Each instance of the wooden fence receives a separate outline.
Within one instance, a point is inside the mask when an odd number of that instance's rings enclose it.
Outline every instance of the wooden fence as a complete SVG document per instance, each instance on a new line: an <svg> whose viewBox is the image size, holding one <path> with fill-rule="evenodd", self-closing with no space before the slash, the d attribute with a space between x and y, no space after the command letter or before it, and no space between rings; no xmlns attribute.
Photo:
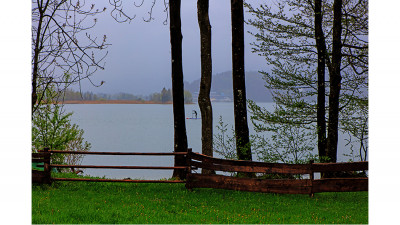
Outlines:
<svg viewBox="0 0 400 225"><path fill-rule="evenodd" d="M247 191L277 193L294 194L308 194L312 195L319 192L341 192L368 191L368 177L356 178L332 178L314 179L314 173L318 172L327 173L332 172L355 171L364 171L368 170L368 162L330 163L289 164L279 163L268 163L239 160L231 160L219 159L196 153L188 152L187 159L187 163L190 168L187 175L186 186L188 189L197 188L215 188ZM194 173L192 171L200 168L217 171L247 173L277 174L286 175L303 175L308 174L309 179L264 179L237 177L218 175L209 175Z"/></svg>
<svg viewBox="0 0 400 225"><path fill-rule="evenodd" d="M122 155L155 156L175 156L180 155L184 156L187 155L187 152L154 153L125 152L94 152L72 151L65 151L44 149L38 153L32 153L32 162L36 162L43 163L44 171L32 170L32 183L46 183L48 184L54 181L78 181L101 182L120 182L143 183L185 183L185 181L177 180L143 180L121 179L101 179L79 178L61 178L51 177L51 172L52 168L84 168L107 169L146 169L165 170L180 169L187 170L188 168L186 165L182 166L173 166L169 167L161 166L114 166L92 165L71 165L51 164L51 154L55 153L62 154L80 154L103 155Z"/></svg>
<svg viewBox="0 0 400 225"><path fill-rule="evenodd" d="M43 163L44 170L42 171L36 170L32 170L32 182L35 183L47 183L47 184L51 183L51 170L49 166L50 165L50 161L51 153L47 151L47 148L45 152L36 153L32 153L32 163Z"/></svg>
<svg viewBox="0 0 400 225"><path fill-rule="evenodd" d="M91 152L61 151L45 149L39 153L32 153L32 162L44 163L43 171L32 170L32 182L37 183L50 183L54 181L79 181L102 182L121 182L144 183L186 183L186 188L190 189L197 188L215 188L245 191L296 194L308 194L312 195L319 192L341 192L368 191L368 177L352 178L332 178L314 179L314 173L318 172L323 173L358 171L364 171L368 170L368 162L330 163L291 164L277 163L269 163L239 160L228 160L215 158L192 152L190 148L187 152L155 153L121 152ZM180 155L186 157L186 165L165 167L161 166L111 166L89 165L69 165L51 164L51 153L70 154L114 155L121 155L174 156ZM91 168L114 169L182 169L187 171L186 181L176 180L151 180L107 179L67 178L59 178L51 177L51 172L52 168ZM195 173L196 170L201 168L216 171L259 174L278 174L288 177L284 179L268 179L237 177L218 175L214 174L210 175ZM308 178L294 179L292 175L308 175Z"/></svg>

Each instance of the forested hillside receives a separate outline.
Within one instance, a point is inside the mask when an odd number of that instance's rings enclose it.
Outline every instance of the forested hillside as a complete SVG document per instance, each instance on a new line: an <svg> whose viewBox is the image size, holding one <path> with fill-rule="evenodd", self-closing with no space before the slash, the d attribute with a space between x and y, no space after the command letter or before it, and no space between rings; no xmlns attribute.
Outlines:
<svg viewBox="0 0 400 225"><path fill-rule="evenodd" d="M257 102L272 102L272 98L270 92L264 87L265 82L262 78L262 75L257 72L253 71L251 72L246 72L246 92L247 98ZM220 73L213 75L212 80L211 92L214 97L223 99L227 100L229 98L232 102L233 97L232 80L232 74L231 70L226 72ZM193 94L193 100L196 102L199 90L200 79L190 82L185 82L185 89L189 91Z"/></svg>

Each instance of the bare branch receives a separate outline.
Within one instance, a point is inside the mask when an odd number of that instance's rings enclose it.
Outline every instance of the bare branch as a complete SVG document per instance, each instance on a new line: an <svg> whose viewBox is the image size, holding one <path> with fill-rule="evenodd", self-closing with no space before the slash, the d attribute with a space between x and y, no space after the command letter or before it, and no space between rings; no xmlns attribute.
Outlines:
<svg viewBox="0 0 400 225"><path fill-rule="evenodd" d="M122 0L109 0L109 2L113 8L110 14L117 22L122 23L129 21L129 23L134 19L136 18L136 15L132 16L128 16L124 11L122 5ZM143 5L143 2L142 3ZM135 5L136 7L136 4ZM125 19L122 19L123 18Z"/></svg>
<svg viewBox="0 0 400 225"><path fill-rule="evenodd" d="M142 0L141 4L137 5L136 6L136 2L135 0L134 4L136 7L141 7L143 5L144 1L145 0Z"/></svg>
<svg viewBox="0 0 400 225"><path fill-rule="evenodd" d="M152 17L152 16L154 5L155 7L156 0L154 0L152 3L152 5L149 12L148 11L149 17L147 20L143 18L144 21L146 22L150 22L150 21L155 19Z"/></svg>
<svg viewBox="0 0 400 225"><path fill-rule="evenodd" d="M37 108L37 103L42 101L44 94L48 88L56 88L62 91L61 85L65 88L70 85L76 83L80 84L81 80L89 78L98 69L104 69L104 60L108 53L105 49L110 45L106 43L106 36L99 40L95 37L93 37L87 32L97 24L97 19L94 18L92 23L87 23L88 19L104 12L106 8L102 10L96 9L94 4L87 6L85 1L64 0L60 1L52 0L37 0L33 1L32 14L32 114ZM100 52L100 58L97 57Z"/></svg>

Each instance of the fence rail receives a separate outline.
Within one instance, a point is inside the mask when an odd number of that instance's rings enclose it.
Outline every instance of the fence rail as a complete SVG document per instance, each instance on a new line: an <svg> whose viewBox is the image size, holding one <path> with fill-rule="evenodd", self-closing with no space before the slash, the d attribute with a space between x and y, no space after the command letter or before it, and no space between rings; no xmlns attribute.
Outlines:
<svg viewBox="0 0 400 225"><path fill-rule="evenodd" d="M264 192L276 193L301 194L310 194L311 190L311 185L310 180L302 180L298 179L288 180L261 179L249 178L243 178L218 175L192 174L194 173L188 175L186 182L186 186L188 189L199 188L209 188L226 189L243 191Z"/></svg>
<svg viewBox="0 0 400 225"><path fill-rule="evenodd" d="M241 160L233 160L219 159L211 157L201 154L192 152L190 155L190 165L196 168L200 168L228 172L241 172L264 173L270 173L293 174L307 174L311 172L310 164L295 164L273 163L268 163L251 161Z"/></svg>
<svg viewBox="0 0 400 225"><path fill-rule="evenodd" d="M294 194L308 194L312 195L319 192L339 192L362 191L368 191L368 177L356 178L330 178L314 179L314 173L319 172L327 173L332 172L364 171L368 170L368 162L330 163L321 163L297 164L269 163L239 160L231 160L219 159L196 153L189 151L187 158L187 163L190 168L187 175L186 186L188 189L197 188L216 188L247 191ZM289 175L287 179L267 179L253 178L235 177L211 174L197 174L192 172L200 168L215 171L246 173L281 174ZM291 179L294 174L304 175L309 174L309 179Z"/></svg>
<svg viewBox="0 0 400 225"><path fill-rule="evenodd" d="M43 163L43 171L32 170L32 181L35 183L50 183L53 181L76 181L99 182L119 182L142 183L186 183L186 188L190 189L197 188L216 188L246 191L294 194L308 194L312 195L319 192L339 192L368 191L368 177L348 178L328 178L314 179L314 173L318 172L323 173L358 171L364 171L368 170L368 162L328 163L291 164L279 163L269 163L240 160L232 160L220 159L193 152L189 148L187 152L151 153L127 152L84 152L53 150L46 149L37 153L32 153L32 162L39 163ZM186 171L187 175L185 181L177 180L142 180L120 179L100 179L78 178L57 178L51 177L51 168L86 168L119 169L182 169ZM186 157L186 165L172 166L113 166L91 165L69 165L51 164L51 154L62 154L121 155L173 156L177 156ZM205 169L214 171L231 172L250 174L260 173L265 174L283 174L286 179L263 179L252 177L236 177L212 174L200 174L193 172L199 169ZM308 173L309 179L293 179L295 174L303 175Z"/></svg>
<svg viewBox="0 0 400 225"><path fill-rule="evenodd" d="M142 183L183 183L186 181L168 180L142 180L120 179L100 179L78 178L57 178L51 177L51 168L81 168L104 169L145 169L166 170L179 169L188 170L187 165L177 166L115 166L93 165L71 165L55 164L51 164L51 154L76 154L99 155L123 155L125 156L130 155L153 156L178 156L176 155L186 156L188 152L165 152L159 153L155 152L151 153L135 152L93 152L75 151L53 150L45 149L40 151L37 153L32 153L32 162L39 163L43 163L44 171L32 170L32 183L50 183L53 181L77 181L100 182L119 182Z"/></svg>
<svg viewBox="0 0 400 225"><path fill-rule="evenodd" d="M359 171L368 170L368 162L364 161L360 162L356 162L336 163L313 163L311 168L313 172L332 172L351 171Z"/></svg>
<svg viewBox="0 0 400 225"><path fill-rule="evenodd" d="M32 162L39 163L43 163L43 171L33 170L32 171L32 182L35 183L51 183L51 177L50 163L51 153L47 152L42 152L40 153L32 153Z"/></svg>
<svg viewBox="0 0 400 225"><path fill-rule="evenodd" d="M185 183L185 181L179 180L140 180L122 179L100 179L82 178L52 178L53 181L78 181L97 182L118 182L137 183Z"/></svg>
<svg viewBox="0 0 400 225"><path fill-rule="evenodd" d="M47 152L52 153L70 154L74 154L101 155L152 155L157 156L155 155L162 156L166 156L181 155L185 155L188 153L186 152L150 152L152 153L146 152L98 152L78 151L74 151L54 150L50 150ZM45 151L41 151L39 152L43 152ZM37 153L35 154L39 154L41 153Z"/></svg>
<svg viewBox="0 0 400 225"><path fill-rule="evenodd" d="M159 170L160 169L168 169L166 170L173 169L187 169L187 167L185 166L166 167L158 166L105 166L87 165L67 165L55 164L51 164L49 165L53 168L85 168L104 169L155 169Z"/></svg>

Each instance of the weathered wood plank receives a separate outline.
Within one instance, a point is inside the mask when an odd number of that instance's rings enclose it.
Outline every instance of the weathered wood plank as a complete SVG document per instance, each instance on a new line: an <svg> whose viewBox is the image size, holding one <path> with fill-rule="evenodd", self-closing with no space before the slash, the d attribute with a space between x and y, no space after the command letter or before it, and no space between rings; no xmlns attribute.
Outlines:
<svg viewBox="0 0 400 225"><path fill-rule="evenodd" d="M44 181L45 176L46 178L46 173L44 171L32 170L32 183L43 183Z"/></svg>
<svg viewBox="0 0 400 225"><path fill-rule="evenodd" d="M32 153L32 158L42 158L46 156L48 156L51 154L48 152L42 152L38 153Z"/></svg>
<svg viewBox="0 0 400 225"><path fill-rule="evenodd" d="M307 174L311 173L311 170L306 168L292 168L289 166L274 167L256 166L238 166L232 165L216 164L208 162L199 162L193 161L192 160L191 165L195 167L200 168L219 171L232 172L244 172L259 173L280 174Z"/></svg>
<svg viewBox="0 0 400 225"><path fill-rule="evenodd" d="M348 171L359 171L368 170L368 162L364 161L362 162L354 162L334 163L316 163L312 164L312 168L311 169L315 172L329 172Z"/></svg>
<svg viewBox="0 0 400 225"><path fill-rule="evenodd" d="M97 182L120 182L139 183L185 183L185 181L179 180L140 180L122 179L99 179L81 178L52 178L53 181L78 181Z"/></svg>
<svg viewBox="0 0 400 225"><path fill-rule="evenodd" d="M32 158L32 162L39 162L40 163L41 162L50 163L50 159L36 158Z"/></svg>
<svg viewBox="0 0 400 225"><path fill-rule="evenodd" d="M160 153L154 152L95 152L87 151L89 152L83 151L75 151L53 150L49 150L50 153L54 153L71 154L84 154L91 155L89 154L96 155L153 155L164 156L181 155L185 155L188 153L186 152L158 152Z"/></svg>
<svg viewBox="0 0 400 225"><path fill-rule="evenodd" d="M321 192L347 192L364 191L368 191L368 178L328 178L326 179L322 179L314 180L312 181L313 191L314 193Z"/></svg>
<svg viewBox="0 0 400 225"><path fill-rule="evenodd" d="M66 165L54 164L49 165L52 167L63 168L92 168L97 169L95 168L116 169L186 169L189 167L183 166L168 167L156 166L105 166L87 165Z"/></svg>
<svg viewBox="0 0 400 225"><path fill-rule="evenodd" d="M192 153L191 158L201 162L197 162L192 160L191 164L196 167L210 169L232 172L234 171L241 172L254 172L259 171L262 173L274 173L297 174L308 174L312 172L310 164L296 164L274 163L268 163L251 161L241 160L231 160L219 159L196 153ZM240 168L245 167L247 168Z"/></svg>
<svg viewBox="0 0 400 225"><path fill-rule="evenodd" d="M50 149L48 148L44 148L44 153L48 153L44 155L44 158L46 162L44 164L44 169L45 177L43 179L43 183L50 184L51 182L51 167L49 163L51 158L51 154L49 152Z"/></svg>
<svg viewBox="0 0 400 225"><path fill-rule="evenodd" d="M298 194L309 194L311 191L311 181L307 179L308 180L276 180L262 179L242 178L230 177L217 175L190 174L187 182L191 182L186 186L189 188L211 188L226 189L244 191L262 192L275 193Z"/></svg>

